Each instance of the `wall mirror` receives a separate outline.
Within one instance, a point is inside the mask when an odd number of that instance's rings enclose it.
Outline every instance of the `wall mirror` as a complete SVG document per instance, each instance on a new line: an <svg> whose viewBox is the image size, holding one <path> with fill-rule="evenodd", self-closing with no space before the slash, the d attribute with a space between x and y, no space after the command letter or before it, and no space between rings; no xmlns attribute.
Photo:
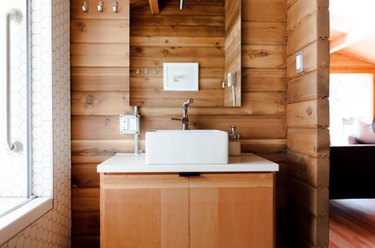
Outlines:
<svg viewBox="0 0 375 248"><path fill-rule="evenodd" d="M183 101L189 98L194 98L194 107L201 106L221 107L226 106L241 106L241 0L160 0L138 1L132 0L130 14L130 106L180 107ZM198 72L199 83L197 91L183 91L163 90L163 63L199 63ZM179 74L178 79L190 78Z"/></svg>

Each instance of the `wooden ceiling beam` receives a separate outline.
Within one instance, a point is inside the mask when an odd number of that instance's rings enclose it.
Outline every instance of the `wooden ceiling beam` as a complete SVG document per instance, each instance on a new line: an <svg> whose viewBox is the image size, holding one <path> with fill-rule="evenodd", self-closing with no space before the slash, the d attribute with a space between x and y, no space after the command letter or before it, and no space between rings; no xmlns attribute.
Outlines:
<svg viewBox="0 0 375 248"><path fill-rule="evenodd" d="M160 12L158 0L149 0L150 9L152 14L159 14Z"/></svg>

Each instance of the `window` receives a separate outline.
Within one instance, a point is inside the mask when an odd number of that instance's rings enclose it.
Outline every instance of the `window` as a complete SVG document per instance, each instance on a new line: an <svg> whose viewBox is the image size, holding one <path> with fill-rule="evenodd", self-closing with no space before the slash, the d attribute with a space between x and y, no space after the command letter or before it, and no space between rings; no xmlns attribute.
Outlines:
<svg viewBox="0 0 375 248"><path fill-rule="evenodd" d="M0 74L2 77L7 70L7 63L10 77L9 84L9 94L3 94L7 81L0 77L0 213L0 245L34 222L53 207L53 154L52 131L52 7L51 1L29 0L0 0L0 47L4 48L7 43L4 38L6 33L4 14L10 16L9 29L9 46L6 53L0 52ZM13 143L20 149L9 151L8 146L13 147ZM9 55L9 63L5 62L5 55ZM3 111L8 104L10 111Z"/></svg>
<svg viewBox="0 0 375 248"><path fill-rule="evenodd" d="M9 1L1 1L0 5L1 23L0 32L5 39L1 39L0 46L6 48L6 53L1 53L1 56L7 58L0 60L1 75L8 75L1 79L0 113L4 117L0 119L0 206L0 217L4 215L33 198L31 184L32 180L31 175L31 144L30 139L31 133L30 114L31 108L29 103L30 99L30 64L27 60L30 58L29 17L29 6L27 0Z"/></svg>
<svg viewBox="0 0 375 248"><path fill-rule="evenodd" d="M355 124L357 120L361 120L367 123L371 123L373 118L373 111L374 101L373 94L374 90L373 87L374 83L373 74L345 73L332 73L330 76L330 125L331 145L340 145L347 144L347 137L351 135L355 132Z"/></svg>

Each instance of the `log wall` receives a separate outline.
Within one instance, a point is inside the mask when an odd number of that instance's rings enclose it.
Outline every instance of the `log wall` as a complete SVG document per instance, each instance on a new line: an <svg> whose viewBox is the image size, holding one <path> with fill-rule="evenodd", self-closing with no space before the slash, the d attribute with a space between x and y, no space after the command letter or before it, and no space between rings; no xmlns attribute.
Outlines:
<svg viewBox="0 0 375 248"><path fill-rule="evenodd" d="M328 247L328 193L329 171L329 133L328 129L329 123L328 99L329 79L329 27L328 0L287 0L287 76L288 80L287 101L287 126L288 130L287 139L287 170L288 234L287 247ZM295 66L295 59L297 51L304 51L304 69L302 73L296 73Z"/></svg>

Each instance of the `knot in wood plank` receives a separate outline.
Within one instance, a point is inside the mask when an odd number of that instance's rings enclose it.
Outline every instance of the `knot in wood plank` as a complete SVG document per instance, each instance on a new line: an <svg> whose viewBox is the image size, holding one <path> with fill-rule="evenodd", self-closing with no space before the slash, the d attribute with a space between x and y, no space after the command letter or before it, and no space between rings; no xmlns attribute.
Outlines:
<svg viewBox="0 0 375 248"><path fill-rule="evenodd" d="M86 98L86 104L91 105L94 103L95 97L94 95L88 95Z"/></svg>
<svg viewBox="0 0 375 248"><path fill-rule="evenodd" d="M312 115L312 111L313 112L311 108L312 107L308 107L306 111L309 116Z"/></svg>
<svg viewBox="0 0 375 248"><path fill-rule="evenodd" d="M270 54L267 51L263 50L251 50L249 54L250 58L258 58L267 56Z"/></svg>
<svg viewBox="0 0 375 248"><path fill-rule="evenodd" d="M78 29L82 32L83 32L86 26L84 22L80 21L78 23L77 21L77 25L76 23Z"/></svg>

